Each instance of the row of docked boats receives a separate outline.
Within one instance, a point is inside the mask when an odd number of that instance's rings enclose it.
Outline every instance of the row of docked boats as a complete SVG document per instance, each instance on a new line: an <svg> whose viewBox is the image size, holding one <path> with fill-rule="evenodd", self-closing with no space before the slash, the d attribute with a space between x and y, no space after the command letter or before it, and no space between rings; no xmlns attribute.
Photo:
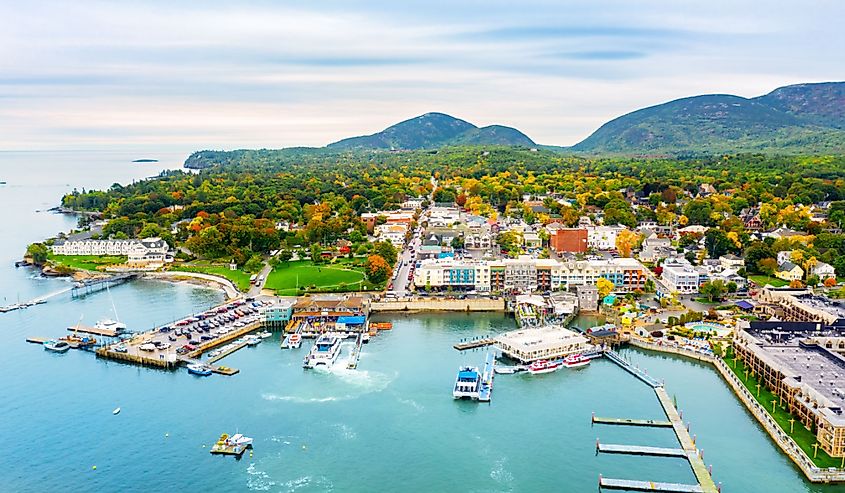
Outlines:
<svg viewBox="0 0 845 493"><path fill-rule="evenodd" d="M554 360L537 360L528 365L506 366L496 366L495 372L499 374L512 374L522 372L526 372L532 375L537 375L551 373L562 368L575 369L589 365L591 358L583 354L571 354L565 358Z"/></svg>

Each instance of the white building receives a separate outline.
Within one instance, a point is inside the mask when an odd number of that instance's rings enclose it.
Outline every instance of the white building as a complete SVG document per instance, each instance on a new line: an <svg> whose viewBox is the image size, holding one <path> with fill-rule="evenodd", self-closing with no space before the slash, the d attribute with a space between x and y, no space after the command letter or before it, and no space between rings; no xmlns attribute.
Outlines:
<svg viewBox="0 0 845 493"><path fill-rule="evenodd" d="M481 292L486 292L490 290L490 268L487 262L481 262L469 260L458 260L450 258L436 259L423 260L414 273L414 285L419 289L444 289L475 290Z"/></svg>
<svg viewBox="0 0 845 493"><path fill-rule="evenodd" d="M834 267L827 263L819 261L811 270L811 274L815 275L822 281L828 278L835 278L836 276Z"/></svg>
<svg viewBox="0 0 845 493"><path fill-rule="evenodd" d="M587 228L587 238L588 248L596 250L612 250L616 249L616 240L619 233L626 228L619 226L592 226Z"/></svg>
<svg viewBox="0 0 845 493"><path fill-rule="evenodd" d="M584 352L589 348L588 340L579 334L567 329L550 326L508 332L495 337L495 345L506 355L523 363L527 363L542 359L557 359L572 354Z"/></svg>
<svg viewBox="0 0 845 493"><path fill-rule="evenodd" d="M403 248L408 228L407 224L401 223L387 223L375 226L374 231L375 235L382 241L389 241L395 247L399 249Z"/></svg>
<svg viewBox="0 0 845 493"><path fill-rule="evenodd" d="M58 240L51 248L53 253L57 255L81 255L102 256L106 255L115 256L131 256L138 258L148 253L155 254L168 255L169 249L167 243L159 238L145 238L147 239L117 240Z"/></svg>
<svg viewBox="0 0 845 493"><path fill-rule="evenodd" d="M694 293L698 292L700 284L700 274L693 266L684 260L671 259L663 263L662 267L663 269L661 279L666 287L672 292L683 293Z"/></svg>

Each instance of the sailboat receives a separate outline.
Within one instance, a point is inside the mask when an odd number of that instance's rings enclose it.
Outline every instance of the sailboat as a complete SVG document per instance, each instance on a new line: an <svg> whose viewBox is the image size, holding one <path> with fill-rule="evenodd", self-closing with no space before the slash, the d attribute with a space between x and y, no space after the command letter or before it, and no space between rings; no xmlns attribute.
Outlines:
<svg viewBox="0 0 845 493"><path fill-rule="evenodd" d="M72 347L75 348L87 348L96 345L97 341L94 337L86 336L79 336L78 331L80 325L84 316L83 314L74 328L74 333L65 337L59 338L59 341L64 341Z"/></svg>

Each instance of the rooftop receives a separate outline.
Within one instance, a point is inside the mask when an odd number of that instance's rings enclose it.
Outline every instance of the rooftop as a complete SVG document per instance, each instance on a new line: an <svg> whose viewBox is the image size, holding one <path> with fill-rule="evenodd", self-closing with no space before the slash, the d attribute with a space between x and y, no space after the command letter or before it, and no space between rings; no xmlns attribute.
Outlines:
<svg viewBox="0 0 845 493"><path fill-rule="evenodd" d="M588 341L584 337L577 333L567 329L554 326L547 326L543 327L527 329L508 332L500 335L495 338L496 342L504 343L522 352L526 352L549 349L553 349L569 345L586 343Z"/></svg>

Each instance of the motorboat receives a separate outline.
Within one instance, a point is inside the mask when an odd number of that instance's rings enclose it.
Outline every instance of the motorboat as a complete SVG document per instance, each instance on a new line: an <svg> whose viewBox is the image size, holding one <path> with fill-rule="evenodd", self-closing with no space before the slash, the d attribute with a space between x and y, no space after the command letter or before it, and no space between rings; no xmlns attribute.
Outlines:
<svg viewBox="0 0 845 493"><path fill-rule="evenodd" d="M589 365L591 360L580 353L567 356L563 361L563 365L567 368L578 368Z"/></svg>
<svg viewBox="0 0 845 493"><path fill-rule="evenodd" d="M104 319L99 321L95 324L95 328L101 331L109 331L118 334L124 332L127 328L126 324L121 322L109 319Z"/></svg>
<svg viewBox="0 0 845 493"><path fill-rule="evenodd" d="M305 358L303 366L306 368L329 367L335 362L341 351L341 339L329 334L324 334L318 338L314 345Z"/></svg>
<svg viewBox="0 0 845 493"><path fill-rule="evenodd" d="M46 340L43 344L45 350L61 353L67 352L71 346L67 342L60 340Z"/></svg>
<svg viewBox="0 0 845 493"><path fill-rule="evenodd" d="M257 335L261 338L264 339L272 337L272 332L268 331L264 331L262 332L261 332Z"/></svg>
<svg viewBox="0 0 845 493"><path fill-rule="evenodd" d="M559 361L538 360L528 365L528 372L533 375L549 373L553 372L559 369L563 364Z"/></svg>
<svg viewBox="0 0 845 493"><path fill-rule="evenodd" d="M188 373L199 376L208 376L212 374L211 369L204 365L200 364L188 364L187 369Z"/></svg>
<svg viewBox="0 0 845 493"><path fill-rule="evenodd" d="M453 399L460 399L467 398L474 399L478 399L481 377L477 367L465 366L461 366L457 374L455 384L453 388Z"/></svg>
<svg viewBox="0 0 845 493"><path fill-rule="evenodd" d="M525 366L512 366L496 365L494 369L495 373L500 374L513 374L527 370Z"/></svg>
<svg viewBox="0 0 845 493"><path fill-rule="evenodd" d="M255 335L249 335L244 338L244 341L247 345L251 346L255 346L259 344L262 340L259 336Z"/></svg>

